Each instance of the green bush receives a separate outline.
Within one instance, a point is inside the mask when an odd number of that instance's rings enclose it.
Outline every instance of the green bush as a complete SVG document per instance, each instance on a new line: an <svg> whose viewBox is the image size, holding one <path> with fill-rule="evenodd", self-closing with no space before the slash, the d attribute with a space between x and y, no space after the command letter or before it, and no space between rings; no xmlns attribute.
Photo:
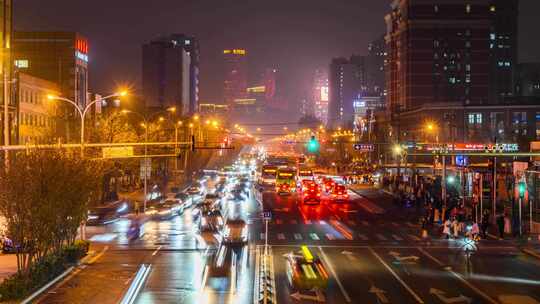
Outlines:
<svg viewBox="0 0 540 304"><path fill-rule="evenodd" d="M60 254L52 254L45 257L41 260L32 265L28 274L17 273L5 279L0 285L0 301L5 301L22 299L49 282L66 270L69 267L86 255L89 249L89 242L85 241L76 241L74 244L65 246Z"/></svg>

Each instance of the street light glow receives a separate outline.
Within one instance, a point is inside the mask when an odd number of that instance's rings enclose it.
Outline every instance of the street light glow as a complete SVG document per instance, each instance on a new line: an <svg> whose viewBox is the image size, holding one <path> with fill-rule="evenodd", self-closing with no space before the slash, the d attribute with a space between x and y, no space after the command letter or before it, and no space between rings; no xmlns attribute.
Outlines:
<svg viewBox="0 0 540 304"><path fill-rule="evenodd" d="M401 154L403 150L401 146L399 145L395 145L393 148L393 152L397 155Z"/></svg>

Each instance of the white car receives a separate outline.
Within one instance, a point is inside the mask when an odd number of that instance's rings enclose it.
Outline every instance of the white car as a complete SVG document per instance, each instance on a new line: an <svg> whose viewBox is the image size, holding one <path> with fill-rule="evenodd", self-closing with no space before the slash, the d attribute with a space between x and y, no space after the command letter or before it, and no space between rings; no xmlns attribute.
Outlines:
<svg viewBox="0 0 540 304"><path fill-rule="evenodd" d="M245 221L241 219L232 220L228 219L223 229L222 234L222 240L224 244L233 245L245 245L248 241L248 229L247 225Z"/></svg>

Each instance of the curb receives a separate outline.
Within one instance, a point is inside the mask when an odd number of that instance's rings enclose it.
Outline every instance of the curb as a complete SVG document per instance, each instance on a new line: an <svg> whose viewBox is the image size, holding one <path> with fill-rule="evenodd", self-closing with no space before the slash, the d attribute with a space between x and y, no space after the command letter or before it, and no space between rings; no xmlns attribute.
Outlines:
<svg viewBox="0 0 540 304"><path fill-rule="evenodd" d="M38 297L45 291L65 277L72 272L75 268L74 266L71 266L61 274L51 281L36 291L28 297L21 302L21 304L33 303L31 302Z"/></svg>

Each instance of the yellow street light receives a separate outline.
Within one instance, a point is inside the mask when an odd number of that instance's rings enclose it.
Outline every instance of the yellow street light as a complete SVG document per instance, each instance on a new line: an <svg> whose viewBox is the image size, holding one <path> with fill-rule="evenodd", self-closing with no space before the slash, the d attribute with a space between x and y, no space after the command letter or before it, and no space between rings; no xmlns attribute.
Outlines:
<svg viewBox="0 0 540 304"><path fill-rule="evenodd" d="M205 124L209 125L211 123L210 120L207 120L206 119Z"/></svg>
<svg viewBox="0 0 540 304"><path fill-rule="evenodd" d="M401 145L396 144L393 148L393 152L397 155L400 155L403 151L403 147L402 149Z"/></svg>
<svg viewBox="0 0 540 304"><path fill-rule="evenodd" d="M166 119L164 117L159 117L159 122L162 122Z"/></svg>
<svg viewBox="0 0 540 304"><path fill-rule="evenodd" d="M198 116L197 114L193 116L193 119L197 121L198 120L200 119L199 114Z"/></svg>
<svg viewBox="0 0 540 304"><path fill-rule="evenodd" d="M194 126L194 124L193 123L189 123L189 128L193 128Z"/></svg>
<svg viewBox="0 0 540 304"><path fill-rule="evenodd" d="M181 126L182 124L183 126L183 122L181 121L177 121L177 125Z"/></svg>
<svg viewBox="0 0 540 304"><path fill-rule="evenodd" d="M176 107L172 106L174 107L171 107L167 108L167 111L174 113L176 112Z"/></svg>
<svg viewBox="0 0 540 304"><path fill-rule="evenodd" d="M213 122L212 120L212 125L215 127L219 126L218 125L218 121L214 120Z"/></svg>
<svg viewBox="0 0 540 304"><path fill-rule="evenodd" d="M128 95L128 91L126 90L122 90L116 94L122 97L124 97Z"/></svg>

